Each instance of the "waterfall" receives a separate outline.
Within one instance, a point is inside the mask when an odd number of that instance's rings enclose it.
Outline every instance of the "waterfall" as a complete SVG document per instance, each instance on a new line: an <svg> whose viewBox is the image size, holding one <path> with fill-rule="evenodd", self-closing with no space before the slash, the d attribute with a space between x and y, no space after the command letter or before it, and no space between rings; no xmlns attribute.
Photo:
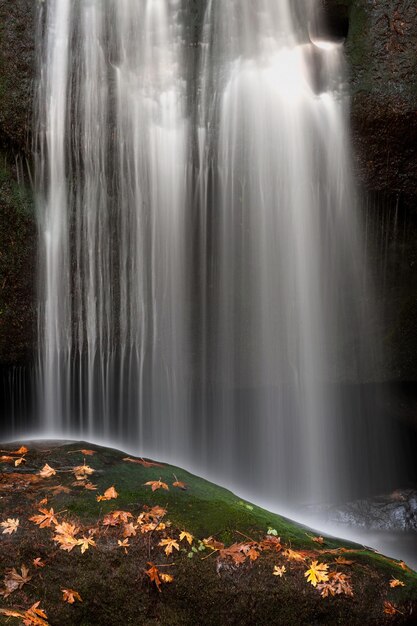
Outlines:
<svg viewBox="0 0 417 626"><path fill-rule="evenodd" d="M369 375L372 350L367 341L370 294L356 209L356 192L351 170L342 46L317 40L312 26L319 18L314 2L307 0L208 0L203 23L187 0L48 0L41 5L37 131L37 154L40 258L39 297L40 422L43 432L101 438L197 469L226 482L240 482L280 501L325 499L349 485L349 462L339 439L340 381L356 382Z"/></svg>

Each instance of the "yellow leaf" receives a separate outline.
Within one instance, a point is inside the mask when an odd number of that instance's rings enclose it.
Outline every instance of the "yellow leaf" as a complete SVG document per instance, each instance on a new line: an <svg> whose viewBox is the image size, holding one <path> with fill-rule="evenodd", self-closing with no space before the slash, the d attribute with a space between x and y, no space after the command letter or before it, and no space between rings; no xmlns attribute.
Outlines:
<svg viewBox="0 0 417 626"><path fill-rule="evenodd" d="M273 576L277 576L282 578L283 576L286 572L286 567L284 566L280 567L278 566L274 566Z"/></svg>
<svg viewBox="0 0 417 626"><path fill-rule="evenodd" d="M41 471L40 470L39 475L43 478L48 478L53 476L56 475L56 471L51 467L47 464L45 464Z"/></svg>
<svg viewBox="0 0 417 626"><path fill-rule="evenodd" d="M304 576L307 577L307 582L310 582L315 588L319 582L327 582L329 578L327 573L328 565L323 563L318 563L318 561L313 561L309 569L305 572Z"/></svg>
<svg viewBox="0 0 417 626"><path fill-rule="evenodd" d="M405 583L397 579L392 578L390 582L390 587L395 588L400 586L404 587L405 585Z"/></svg>
<svg viewBox="0 0 417 626"><path fill-rule="evenodd" d="M189 545L191 545L193 541L193 536L189 533L186 531L182 531L180 534L179 538L181 542L184 538L185 539L188 541Z"/></svg>
<svg viewBox="0 0 417 626"><path fill-rule="evenodd" d="M64 601L70 604L74 604L77 599L79 602L83 602L82 601L81 597L78 592L71 589L61 589L61 590L63 594L63 601Z"/></svg>
<svg viewBox="0 0 417 626"><path fill-rule="evenodd" d="M90 546L94 546L95 548L96 544L95 542L91 537L87 537L83 536L83 538L77 540L77 545L81 546L81 553L84 554L86 550L88 550Z"/></svg>
<svg viewBox="0 0 417 626"><path fill-rule="evenodd" d="M179 545L175 539L167 538L168 539L164 539L157 545L161 546L165 546L165 553L168 555L172 554L172 552L174 548L178 551L179 551Z"/></svg>
<svg viewBox="0 0 417 626"><path fill-rule="evenodd" d="M289 560L294 561L305 561L305 557L300 553L291 549L287 548L283 553L283 556Z"/></svg>
<svg viewBox="0 0 417 626"><path fill-rule="evenodd" d="M12 534L16 532L18 528L19 524L19 519L12 518L8 518L7 520L0 523L0 524L4 529L1 534Z"/></svg>
<svg viewBox="0 0 417 626"><path fill-rule="evenodd" d="M165 583L169 583L173 582L174 578L173 576L168 574L160 573L160 577L161 581Z"/></svg>

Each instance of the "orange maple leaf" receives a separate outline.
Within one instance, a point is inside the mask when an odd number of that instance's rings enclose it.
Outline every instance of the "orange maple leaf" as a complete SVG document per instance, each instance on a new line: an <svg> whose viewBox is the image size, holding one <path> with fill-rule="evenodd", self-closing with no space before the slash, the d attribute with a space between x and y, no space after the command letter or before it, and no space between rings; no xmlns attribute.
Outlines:
<svg viewBox="0 0 417 626"><path fill-rule="evenodd" d="M34 558L32 562L35 568L41 568L45 567L45 564L40 557Z"/></svg>
<svg viewBox="0 0 417 626"><path fill-rule="evenodd" d="M80 602L82 602L82 598L78 592L71 589L61 589L61 590L63 594L63 601L64 601L70 604L74 604L77 599Z"/></svg>
<svg viewBox="0 0 417 626"><path fill-rule="evenodd" d="M1 534L11 534L16 533L20 523L19 519L12 518L8 518L8 519L0 523L0 524L4 529Z"/></svg>
<svg viewBox="0 0 417 626"><path fill-rule="evenodd" d="M55 516L54 510L52 507L49 511L43 508L39 508L38 511L43 515L35 515L28 519L38 525L41 528L49 527L53 524L58 526L58 522Z"/></svg>
<svg viewBox="0 0 417 626"><path fill-rule="evenodd" d="M405 586L405 583L395 578L392 578L389 583L391 588L395 588L401 586L401 587Z"/></svg>
<svg viewBox="0 0 417 626"><path fill-rule="evenodd" d="M161 481L161 479L157 480L159 481L149 481L144 484L146 486L151 486L153 492L159 489L169 490L169 488L167 484Z"/></svg>
<svg viewBox="0 0 417 626"><path fill-rule="evenodd" d="M164 465L152 461L146 460L142 458L137 459L130 457L125 457L127 458L123 458L123 461L142 465L144 467L148 467L146 468L153 467L164 467Z"/></svg>
<svg viewBox="0 0 417 626"><path fill-rule="evenodd" d="M98 495L96 499L97 499L97 502L110 500L112 499L116 499L118 496L118 494L113 485L112 487L108 488L104 493L104 495Z"/></svg>
<svg viewBox="0 0 417 626"><path fill-rule="evenodd" d="M45 464L41 471L40 469L39 475L43 478L48 478L53 476L56 475L56 470L51 467L47 464Z"/></svg>

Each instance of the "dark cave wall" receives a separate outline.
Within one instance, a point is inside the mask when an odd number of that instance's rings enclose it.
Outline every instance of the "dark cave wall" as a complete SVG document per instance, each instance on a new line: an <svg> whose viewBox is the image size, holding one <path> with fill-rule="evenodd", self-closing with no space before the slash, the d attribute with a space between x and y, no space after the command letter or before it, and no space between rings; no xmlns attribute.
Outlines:
<svg viewBox="0 0 417 626"><path fill-rule="evenodd" d="M378 285L377 296L385 317L375 330L375 341L382 339L388 355L377 376L378 380L417 381L417 210L417 13L414 0L321 0L329 19L329 28L341 33L348 25L345 46L351 94L351 122L355 173L363 189L363 216L371 244L369 254ZM33 91L35 82L35 41L37 0L0 0L0 365L25 364L32 360L35 350L36 325L35 300L36 236L34 207L29 174L33 169L31 143ZM192 12L193 19L188 26L194 31L190 39L198 39L205 0L183 0L184 9Z"/></svg>

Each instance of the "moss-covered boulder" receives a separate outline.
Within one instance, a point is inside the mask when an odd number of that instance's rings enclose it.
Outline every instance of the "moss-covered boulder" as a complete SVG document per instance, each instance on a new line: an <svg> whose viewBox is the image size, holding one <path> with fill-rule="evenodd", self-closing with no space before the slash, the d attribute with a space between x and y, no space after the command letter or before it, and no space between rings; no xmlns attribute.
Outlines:
<svg viewBox="0 0 417 626"><path fill-rule="evenodd" d="M0 492L2 504L0 566L4 595L0 603L0 623L13 623L38 601L51 626L141 625L252 624L260 625L365 624L408 623L417 606L417 575L405 565L379 555L364 547L323 536L293 522L240 499L232 493L176 467L128 456L118 451L85 443L34 442L15 446L2 446ZM314 570L325 579L315 587L308 579L308 570ZM70 604L65 600L73 590L81 597Z"/></svg>

